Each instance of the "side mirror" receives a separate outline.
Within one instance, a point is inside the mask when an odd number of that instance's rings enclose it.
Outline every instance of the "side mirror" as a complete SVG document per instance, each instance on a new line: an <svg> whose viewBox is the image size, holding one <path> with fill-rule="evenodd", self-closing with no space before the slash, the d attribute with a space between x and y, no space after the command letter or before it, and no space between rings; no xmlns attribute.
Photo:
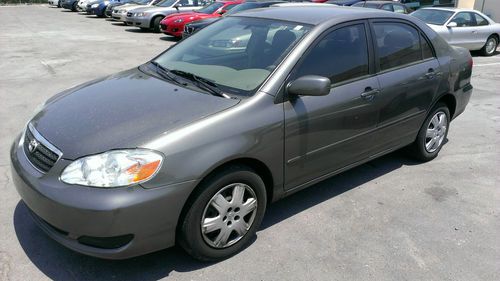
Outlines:
<svg viewBox="0 0 500 281"><path fill-rule="evenodd" d="M458 26L459 25L455 22L454 21L450 22L447 26L449 28L453 28Z"/></svg>
<svg viewBox="0 0 500 281"><path fill-rule="evenodd" d="M217 13L221 15L222 15L228 11L226 10L221 10Z"/></svg>
<svg viewBox="0 0 500 281"><path fill-rule="evenodd" d="M306 75L299 78L289 83L287 87L287 92L292 95L313 96L324 96L329 94L331 89L331 83L330 79L325 77L314 75Z"/></svg>

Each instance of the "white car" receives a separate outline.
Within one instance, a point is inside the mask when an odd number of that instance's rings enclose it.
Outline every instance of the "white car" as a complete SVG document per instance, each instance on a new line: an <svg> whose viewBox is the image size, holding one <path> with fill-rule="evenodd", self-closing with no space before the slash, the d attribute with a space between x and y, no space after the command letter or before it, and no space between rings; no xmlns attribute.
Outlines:
<svg viewBox="0 0 500 281"><path fill-rule="evenodd" d="M470 50L480 50L486 56L490 56L494 54L498 46L500 37L500 24L496 23L486 15L478 11L470 9L444 8L424 8L416 11L411 14L425 22L434 30L439 34L450 44L466 48Z"/></svg>
<svg viewBox="0 0 500 281"><path fill-rule="evenodd" d="M79 2L78 0L77 9L80 11L86 11L86 8L87 4L92 0L80 0Z"/></svg>

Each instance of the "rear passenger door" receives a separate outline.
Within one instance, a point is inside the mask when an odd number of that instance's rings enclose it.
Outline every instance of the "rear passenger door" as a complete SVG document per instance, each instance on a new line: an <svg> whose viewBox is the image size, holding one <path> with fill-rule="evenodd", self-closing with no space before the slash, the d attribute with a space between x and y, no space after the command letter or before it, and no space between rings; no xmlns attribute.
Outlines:
<svg viewBox="0 0 500 281"><path fill-rule="evenodd" d="M376 100L379 111L379 120L377 126L376 141L377 151L383 151L394 148L396 146L407 144L414 139L423 121L437 91L441 69L428 40L417 27L407 21L371 21L376 56L376 65L380 87L380 91Z"/></svg>

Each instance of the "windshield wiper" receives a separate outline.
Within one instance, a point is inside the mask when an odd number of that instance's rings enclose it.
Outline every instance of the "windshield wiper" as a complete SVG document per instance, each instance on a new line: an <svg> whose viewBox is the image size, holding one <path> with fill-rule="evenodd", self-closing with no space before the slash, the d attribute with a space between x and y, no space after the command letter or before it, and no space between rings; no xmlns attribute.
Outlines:
<svg viewBox="0 0 500 281"><path fill-rule="evenodd" d="M232 97L226 94L221 90L218 87L215 83L205 78L195 75L195 74L179 70L170 70L171 73L178 75L191 81L196 82L196 85L200 88L202 88L209 92L213 95L226 98L231 99Z"/></svg>
<svg viewBox="0 0 500 281"><path fill-rule="evenodd" d="M183 83L177 80L174 75L171 74L171 71L167 69L155 61L151 61L151 65L152 64L156 67L156 71L159 75L168 80L175 82L176 84L185 85L185 83Z"/></svg>

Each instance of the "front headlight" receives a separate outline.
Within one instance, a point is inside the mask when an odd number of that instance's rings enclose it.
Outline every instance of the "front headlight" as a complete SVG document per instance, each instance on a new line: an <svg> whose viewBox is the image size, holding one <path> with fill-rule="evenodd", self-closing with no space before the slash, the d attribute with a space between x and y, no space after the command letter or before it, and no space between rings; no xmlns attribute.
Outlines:
<svg viewBox="0 0 500 281"><path fill-rule="evenodd" d="M140 13L136 13L135 16L138 17L142 17L147 16L147 13L145 12L138 12Z"/></svg>
<svg viewBox="0 0 500 281"><path fill-rule="evenodd" d="M92 3L91 8L96 8L100 5L98 4L93 4Z"/></svg>
<svg viewBox="0 0 500 281"><path fill-rule="evenodd" d="M164 157L160 153L144 149L127 149L125 150L113 150L101 154L84 157L73 162L65 168L61 175L60 179L65 183L96 187L116 187L142 183L152 178L160 168Z"/></svg>
<svg viewBox="0 0 500 281"><path fill-rule="evenodd" d="M178 19L173 21L175 22L173 23L180 23L184 21L183 19Z"/></svg>

